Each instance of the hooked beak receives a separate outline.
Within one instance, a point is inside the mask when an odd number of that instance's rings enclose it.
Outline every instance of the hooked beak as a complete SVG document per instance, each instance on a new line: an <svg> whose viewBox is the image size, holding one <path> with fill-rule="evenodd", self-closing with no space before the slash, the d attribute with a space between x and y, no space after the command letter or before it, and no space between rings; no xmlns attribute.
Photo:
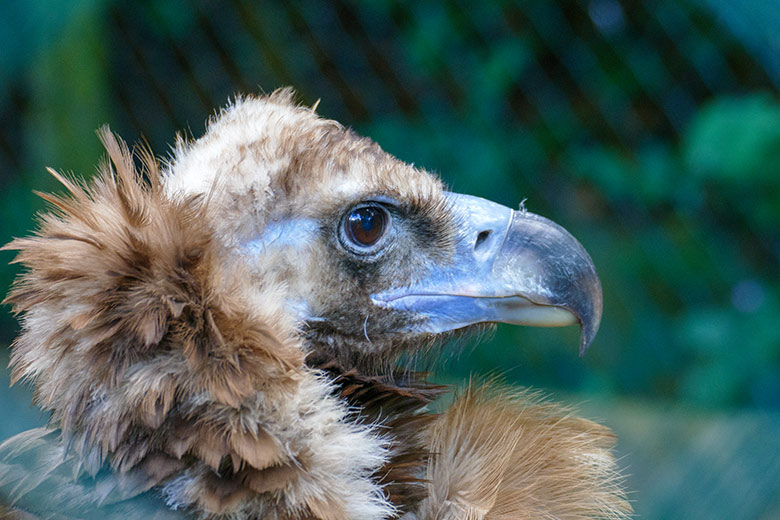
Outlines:
<svg viewBox="0 0 780 520"><path fill-rule="evenodd" d="M543 217L523 211L517 211L481 198L453 193L446 193L456 221L457 233L455 252L451 263L432 269L428 276L411 286L393 289L372 295L372 301L378 306L407 312L420 319L414 319L414 331L438 333L484 322L498 322L534 326L565 326L579 323L581 328L580 355L584 354L598 330L602 309L601 285L590 257L577 240L561 226Z"/></svg>

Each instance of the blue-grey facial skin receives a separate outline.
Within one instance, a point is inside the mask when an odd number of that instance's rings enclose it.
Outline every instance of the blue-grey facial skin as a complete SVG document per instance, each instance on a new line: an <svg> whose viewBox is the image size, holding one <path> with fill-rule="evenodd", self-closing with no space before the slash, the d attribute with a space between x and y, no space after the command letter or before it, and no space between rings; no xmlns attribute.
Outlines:
<svg viewBox="0 0 780 520"><path fill-rule="evenodd" d="M580 354L584 354L598 330L602 308L601 285L590 256L576 239L562 227L545 218L522 210L518 211L481 198L448 192L447 198L456 221L457 235L454 256L450 264L431 269L427 276L411 286L396 288L371 295L374 305L429 317L415 324L415 331L437 333L483 322L501 322L520 325L541 326L565 326L579 323L581 327Z"/></svg>

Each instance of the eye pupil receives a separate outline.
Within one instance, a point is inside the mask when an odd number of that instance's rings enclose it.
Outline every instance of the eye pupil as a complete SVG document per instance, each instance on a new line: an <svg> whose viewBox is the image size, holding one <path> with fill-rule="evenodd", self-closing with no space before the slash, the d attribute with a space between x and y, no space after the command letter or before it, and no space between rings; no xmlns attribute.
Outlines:
<svg viewBox="0 0 780 520"><path fill-rule="evenodd" d="M362 207L352 210L348 215L345 224L345 229L347 236L351 241L360 246L370 246L376 243L383 235L386 227L387 219L385 212L378 208L374 207Z"/></svg>

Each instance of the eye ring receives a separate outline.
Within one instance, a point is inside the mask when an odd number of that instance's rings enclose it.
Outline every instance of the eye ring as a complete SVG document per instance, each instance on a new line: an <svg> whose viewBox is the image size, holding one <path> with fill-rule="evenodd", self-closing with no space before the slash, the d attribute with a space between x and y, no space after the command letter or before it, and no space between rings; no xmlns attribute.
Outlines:
<svg viewBox="0 0 780 520"><path fill-rule="evenodd" d="M340 235L344 246L358 254L370 254L379 250L383 245L391 226L391 215L383 205L376 203L366 203L354 207L346 212L342 220Z"/></svg>

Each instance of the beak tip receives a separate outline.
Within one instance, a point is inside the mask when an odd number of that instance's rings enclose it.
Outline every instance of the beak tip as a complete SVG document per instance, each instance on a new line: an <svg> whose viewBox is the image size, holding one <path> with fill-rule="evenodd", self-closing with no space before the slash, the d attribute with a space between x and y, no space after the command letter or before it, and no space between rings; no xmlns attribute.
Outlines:
<svg viewBox="0 0 780 520"><path fill-rule="evenodd" d="M589 334L584 331L581 333L581 337L579 351L579 357L583 358L585 354L593 340L594 334Z"/></svg>
<svg viewBox="0 0 780 520"><path fill-rule="evenodd" d="M581 324L581 334L579 354L582 358L593 341L599 329L602 314L603 298L601 285L594 268L592 280L591 290L586 292L589 294L588 309L577 316Z"/></svg>

